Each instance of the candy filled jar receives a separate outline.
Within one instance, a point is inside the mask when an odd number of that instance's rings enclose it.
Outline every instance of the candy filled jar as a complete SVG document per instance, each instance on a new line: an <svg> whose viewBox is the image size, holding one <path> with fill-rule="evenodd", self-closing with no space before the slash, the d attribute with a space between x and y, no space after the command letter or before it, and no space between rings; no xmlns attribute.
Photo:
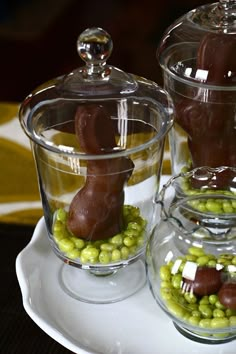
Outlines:
<svg viewBox="0 0 236 354"><path fill-rule="evenodd" d="M146 257L146 262L149 286L154 299L160 307L169 317L179 332L188 338L203 343L215 344L227 342L236 338L236 168L223 167L217 168L199 167L187 173L181 173L173 177L164 185L157 198L157 215L159 219L155 228L147 244ZM220 174L227 175L228 184L226 188L218 189L216 181Z"/></svg>
<svg viewBox="0 0 236 354"><path fill-rule="evenodd" d="M217 167L224 166L236 167L236 135L235 122L236 100L236 0L221 0L217 3L213 3L196 8L175 21L165 32L158 46L157 55L158 61L162 68L164 79L164 86L170 94L174 102L176 113L174 127L171 131L170 135L171 159L173 175L183 171L202 166Z"/></svg>
<svg viewBox="0 0 236 354"><path fill-rule="evenodd" d="M77 51L86 64L68 74L54 79L40 86L25 99L20 108L20 121L25 132L30 138L36 164L44 214L50 244L54 252L63 261L59 281L64 290L74 298L93 303L102 303L118 301L129 296L140 289L146 282L145 266L142 258L146 241L153 228L154 199L159 187L165 137L173 123L173 105L169 95L155 83L140 77L127 73L106 63L112 51L113 44L110 35L101 28L89 28L80 35L77 42Z"/></svg>

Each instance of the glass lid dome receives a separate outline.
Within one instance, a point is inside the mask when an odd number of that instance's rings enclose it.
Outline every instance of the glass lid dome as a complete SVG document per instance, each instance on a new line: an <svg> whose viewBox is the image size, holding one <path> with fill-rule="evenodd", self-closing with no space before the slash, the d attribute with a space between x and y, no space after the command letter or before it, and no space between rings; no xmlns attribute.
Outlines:
<svg viewBox="0 0 236 354"><path fill-rule="evenodd" d="M129 120L129 130L148 130L153 132L150 142L163 136L172 124L172 108L169 95L154 82L123 71L106 63L112 52L113 43L109 34L101 28L87 28L77 39L77 50L80 57L86 64L67 74L53 79L43 84L34 91L22 102L19 114L22 127L31 140L52 151L60 151L64 153L85 155L81 144L74 144L73 139L62 139L64 134L60 134L60 142L56 137L59 133L69 133L76 136L75 127L76 118L83 110L88 116L81 120L85 122L90 115L101 114L97 121L103 128L103 135L109 135L109 128L106 123L104 116L124 122ZM115 145L115 151L109 147L110 151L104 151L111 154L115 152L118 157L119 149L123 151L132 149L126 143L122 142ZM87 151L86 158L94 153L98 155L98 151ZM124 127L115 127L120 130L119 135L127 134L122 130ZM131 144L134 151L140 147ZM159 116L163 117L159 122L156 130L157 122ZM102 112L95 111L102 105ZM130 127L135 119L135 127ZM96 126L92 127L97 130Z"/></svg>
<svg viewBox="0 0 236 354"><path fill-rule="evenodd" d="M201 6L189 12L178 19L168 28L164 34L157 51L157 56L160 64L163 70L176 79L182 82L191 81L192 83L219 86L230 85L235 86L236 82L236 63L235 59L236 49L236 0L220 0L218 3L214 3Z"/></svg>

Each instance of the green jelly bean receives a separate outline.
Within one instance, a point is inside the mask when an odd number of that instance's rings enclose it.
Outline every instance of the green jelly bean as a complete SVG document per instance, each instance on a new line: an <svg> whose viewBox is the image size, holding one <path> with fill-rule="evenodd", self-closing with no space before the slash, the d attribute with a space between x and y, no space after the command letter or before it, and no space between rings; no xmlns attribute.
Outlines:
<svg viewBox="0 0 236 354"><path fill-rule="evenodd" d="M181 288L182 276L183 275L176 273L178 274L174 274L172 277L172 284L174 288L179 289Z"/></svg>
<svg viewBox="0 0 236 354"><path fill-rule="evenodd" d="M199 305L199 310L203 317L203 318L207 319L212 317L212 310L210 306L208 305L202 304L204 305Z"/></svg>
<svg viewBox="0 0 236 354"><path fill-rule="evenodd" d="M201 318L201 315L200 311L196 310L193 310L191 314L192 314L192 318L193 317Z"/></svg>
<svg viewBox="0 0 236 354"><path fill-rule="evenodd" d="M111 256L110 252L105 251L101 251L99 255L99 259L100 263L104 264L108 264L111 260Z"/></svg>
<svg viewBox="0 0 236 354"><path fill-rule="evenodd" d="M61 240L59 239L65 238L65 229L64 225L59 221L56 221L53 226L53 231L52 229L53 235L56 239L56 241Z"/></svg>
<svg viewBox="0 0 236 354"><path fill-rule="evenodd" d="M199 310L198 309L198 303L197 302L195 303L189 303L188 302L187 307L191 312Z"/></svg>
<svg viewBox="0 0 236 354"><path fill-rule="evenodd" d="M140 233L136 230L132 229L128 230L125 230L123 234L124 234L124 237L129 237L131 238L139 236Z"/></svg>
<svg viewBox="0 0 236 354"><path fill-rule="evenodd" d="M209 297L208 296L204 296L200 299L199 304L202 305L208 305L209 303Z"/></svg>
<svg viewBox="0 0 236 354"><path fill-rule="evenodd" d="M211 328L211 319L209 318L203 318L205 319L201 319L199 322L199 327L204 328Z"/></svg>
<svg viewBox="0 0 236 354"><path fill-rule="evenodd" d="M171 313L175 316L179 318L183 318L186 314L186 312L184 308L176 302L175 301L170 299L166 301L167 305L168 308Z"/></svg>
<svg viewBox="0 0 236 354"><path fill-rule="evenodd" d="M121 254L120 250L116 249L114 251L113 249L111 256L111 260L115 262L120 260L121 258Z"/></svg>
<svg viewBox="0 0 236 354"><path fill-rule="evenodd" d="M161 288L166 288L170 289L173 288L172 283L169 281L162 281L160 285Z"/></svg>
<svg viewBox="0 0 236 354"><path fill-rule="evenodd" d="M197 257L199 257L205 255L205 253L203 249L202 248L194 247L190 247L188 250L189 254L193 255Z"/></svg>
<svg viewBox="0 0 236 354"><path fill-rule="evenodd" d="M76 249L74 249L66 253L66 256L71 259L76 259L80 257L80 251Z"/></svg>
<svg viewBox="0 0 236 354"><path fill-rule="evenodd" d="M190 293L184 293L184 297L185 299L188 303L195 304L197 302L197 298L194 294Z"/></svg>
<svg viewBox="0 0 236 354"><path fill-rule="evenodd" d="M188 191L188 195L194 195L192 196L199 194L195 191L197 190L191 189ZM199 204L199 201L198 200L195 206L196 208ZM193 202L192 200L191 202Z"/></svg>
<svg viewBox="0 0 236 354"><path fill-rule="evenodd" d="M80 256L80 260L82 264L84 264L88 262L88 258L85 256L87 255L85 255L81 252Z"/></svg>
<svg viewBox="0 0 236 354"><path fill-rule="evenodd" d="M73 250L75 246L73 242L72 240L71 242L71 240L67 238L62 238L64 239L59 240L58 245L59 249L63 252L69 252Z"/></svg>
<svg viewBox="0 0 236 354"><path fill-rule="evenodd" d="M195 207L198 211L202 212L206 212L207 211L206 204L202 202L198 202L200 203Z"/></svg>
<svg viewBox="0 0 236 354"><path fill-rule="evenodd" d="M228 327L230 323L228 318L224 317L220 318L215 318L211 319L211 328L217 329L218 328L223 328Z"/></svg>
<svg viewBox="0 0 236 354"><path fill-rule="evenodd" d="M223 202L222 207L223 207L223 211L226 213L233 213L234 211L234 209L231 203L229 202Z"/></svg>
<svg viewBox="0 0 236 354"><path fill-rule="evenodd" d="M221 213L222 211L222 205L221 203L216 201L217 200L208 200L206 203L206 209L211 212L216 213Z"/></svg>
<svg viewBox="0 0 236 354"><path fill-rule="evenodd" d="M121 251L122 259L128 259L129 255L129 251L128 247L124 246L123 246L120 251Z"/></svg>
<svg viewBox="0 0 236 354"><path fill-rule="evenodd" d="M195 316L191 316L188 318L188 323L189 321L190 325L194 326L198 326L199 324L200 318Z"/></svg>
<svg viewBox="0 0 236 354"><path fill-rule="evenodd" d="M218 299L215 303L215 307L222 310L225 310L225 306L223 304L222 305Z"/></svg>
<svg viewBox="0 0 236 354"><path fill-rule="evenodd" d="M142 230L142 226L138 224L140 223L135 222L129 222L127 228L127 230L134 230L138 231L139 234Z"/></svg>
<svg viewBox="0 0 236 354"><path fill-rule="evenodd" d="M182 261L179 267L178 271L181 273L182 273L185 266L186 262Z"/></svg>
<svg viewBox="0 0 236 354"><path fill-rule="evenodd" d="M147 224L147 220L144 219L140 217L138 217L135 219L137 223L141 226L142 230L144 230Z"/></svg>
<svg viewBox="0 0 236 354"><path fill-rule="evenodd" d="M137 246L135 245L130 247L129 246L129 251L130 255L134 255L137 251Z"/></svg>
<svg viewBox="0 0 236 354"><path fill-rule="evenodd" d="M171 279L171 274L170 269L168 265L162 265L160 268L160 276L161 280L166 281L170 281Z"/></svg>
<svg viewBox="0 0 236 354"><path fill-rule="evenodd" d="M130 247L135 245L136 243L136 242L135 238L127 236L127 237L124 238L123 242L125 246Z"/></svg>
<svg viewBox="0 0 236 354"><path fill-rule="evenodd" d="M197 256L192 254L186 254L185 258L186 258L187 261L195 262L197 258Z"/></svg>
<svg viewBox="0 0 236 354"><path fill-rule="evenodd" d="M98 257L99 253L98 249L97 249L94 247L88 247L90 248L86 248L82 251L86 252L85 255L86 253L89 260L94 259Z"/></svg>
<svg viewBox="0 0 236 354"><path fill-rule="evenodd" d="M225 314L223 310L219 309L218 310L217 308L213 310L213 317L217 318L221 318L225 317Z"/></svg>
<svg viewBox="0 0 236 354"><path fill-rule="evenodd" d="M65 223L67 218L67 212L63 209L61 208L57 210L57 212L56 216L57 220L61 221L61 222Z"/></svg>
<svg viewBox="0 0 236 354"><path fill-rule="evenodd" d="M236 310L228 309L227 310L226 308L225 313L227 317L236 316Z"/></svg>
<svg viewBox="0 0 236 354"><path fill-rule="evenodd" d="M217 260L218 263L223 265L224 266L230 265L231 263L231 261L221 257Z"/></svg>
<svg viewBox="0 0 236 354"><path fill-rule="evenodd" d="M114 236L113 236L110 241L110 242L116 246L121 246L123 243L123 239L122 234L118 234Z"/></svg>
<svg viewBox="0 0 236 354"><path fill-rule="evenodd" d="M85 247L85 241L82 239L75 237L71 237L71 239L74 243L76 248L80 250Z"/></svg>
<svg viewBox="0 0 236 354"><path fill-rule="evenodd" d="M140 247L142 247L144 244L144 237L143 236L139 236L136 241L137 242L137 246Z"/></svg>
<svg viewBox="0 0 236 354"><path fill-rule="evenodd" d="M56 220L53 225L53 232L57 232L58 231L63 232L64 226L62 222L58 220Z"/></svg>
<svg viewBox="0 0 236 354"><path fill-rule="evenodd" d="M215 267L217 263L217 261L212 259L208 261L207 265L210 267L216 268Z"/></svg>
<svg viewBox="0 0 236 354"><path fill-rule="evenodd" d="M213 305L215 305L216 302L219 301L218 296L216 294L213 294L209 295L208 299L210 304Z"/></svg>
<svg viewBox="0 0 236 354"><path fill-rule="evenodd" d="M56 241L57 245L61 239L62 240L64 238L65 238L63 234L64 233L56 232L55 232L53 236L54 236L54 240Z"/></svg>
<svg viewBox="0 0 236 354"><path fill-rule="evenodd" d="M114 245L111 243L105 243L101 244L100 248L101 250L110 252L114 250Z"/></svg>
<svg viewBox="0 0 236 354"><path fill-rule="evenodd" d="M220 338L225 338L229 336L231 334L228 332L224 333L213 333L212 336L219 339Z"/></svg>
<svg viewBox="0 0 236 354"><path fill-rule="evenodd" d="M230 326L236 326L236 316L230 316L229 319Z"/></svg>
<svg viewBox="0 0 236 354"><path fill-rule="evenodd" d="M200 266L204 266L208 264L209 260L208 256L204 255L205 256L201 256L197 258L196 263Z"/></svg>
<svg viewBox="0 0 236 354"><path fill-rule="evenodd" d="M220 257L221 258L228 260L230 260L231 261L233 257L233 255L231 254L221 254Z"/></svg>
<svg viewBox="0 0 236 354"><path fill-rule="evenodd" d="M140 211L138 207L132 207L131 212L133 218L139 217L140 215Z"/></svg>

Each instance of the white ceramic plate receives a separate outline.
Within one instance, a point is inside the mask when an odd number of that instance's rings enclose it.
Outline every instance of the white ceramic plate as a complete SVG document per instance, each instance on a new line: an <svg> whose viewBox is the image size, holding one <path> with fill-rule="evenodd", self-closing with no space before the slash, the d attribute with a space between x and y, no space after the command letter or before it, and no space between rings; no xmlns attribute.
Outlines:
<svg viewBox="0 0 236 354"><path fill-rule="evenodd" d="M134 295L123 301L111 304L101 304L97 305L81 302L72 298L61 289L58 279L62 263L54 254L48 240L43 217L37 225L31 241L17 257L16 262L16 271L22 294L23 305L27 313L37 325L56 341L73 352L80 354L200 354L235 354L235 341L224 344L211 345L196 343L186 338L177 331L169 318L158 306L152 296L147 285Z"/></svg>

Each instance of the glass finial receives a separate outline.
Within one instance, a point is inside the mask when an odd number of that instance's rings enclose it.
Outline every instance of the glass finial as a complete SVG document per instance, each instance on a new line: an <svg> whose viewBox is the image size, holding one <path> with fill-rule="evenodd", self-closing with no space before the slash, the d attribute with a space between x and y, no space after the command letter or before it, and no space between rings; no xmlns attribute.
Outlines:
<svg viewBox="0 0 236 354"><path fill-rule="evenodd" d="M79 37L77 41L77 49L80 56L82 60L86 62L87 70L88 75L103 73L106 62L110 56L113 48L113 43L111 38L109 34L103 29L94 27L95 28L89 28L84 31Z"/></svg>

